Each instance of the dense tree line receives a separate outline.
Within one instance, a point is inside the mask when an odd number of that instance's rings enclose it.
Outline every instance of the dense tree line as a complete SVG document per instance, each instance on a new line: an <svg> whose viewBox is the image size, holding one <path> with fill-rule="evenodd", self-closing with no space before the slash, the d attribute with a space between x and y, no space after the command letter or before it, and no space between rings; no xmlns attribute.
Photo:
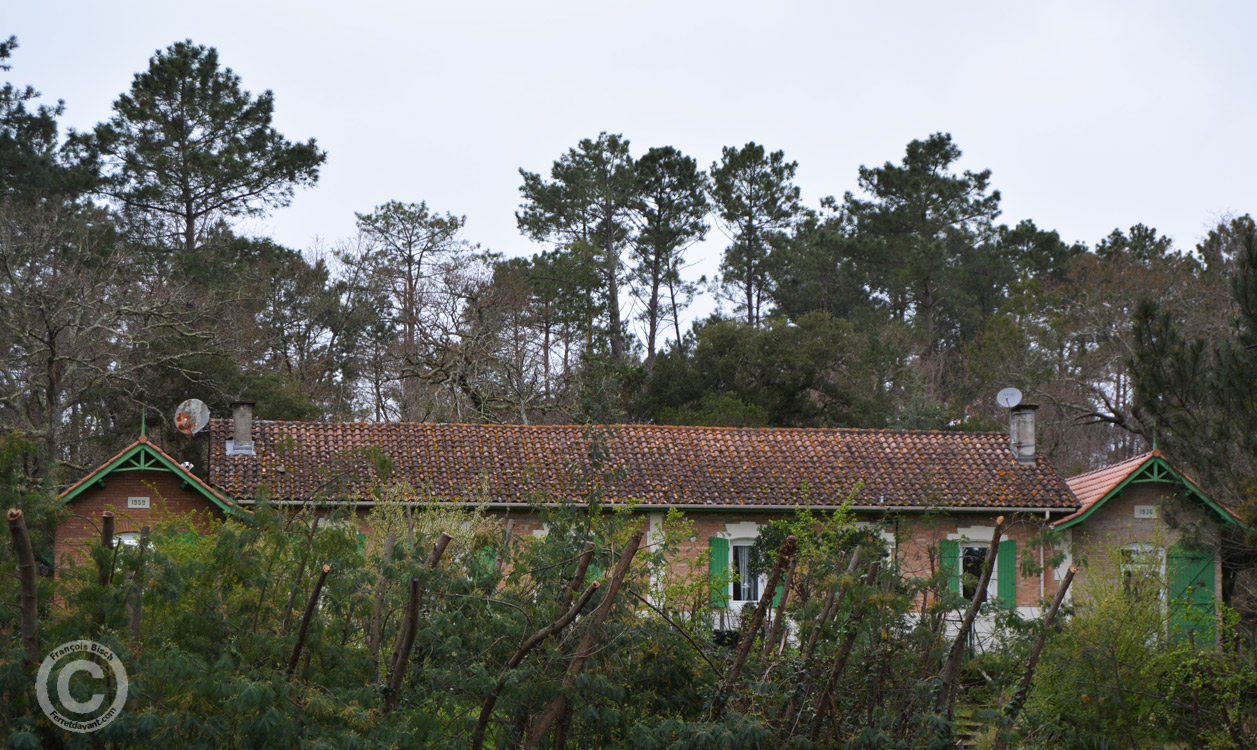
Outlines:
<svg viewBox="0 0 1257 750"><path fill-rule="evenodd" d="M990 395L1011 384L1040 404L1044 447L1067 474L1123 457L1150 444L1157 418L1138 404L1126 361L1134 353L1131 320L1143 295L1175 305L1187 337L1229 335L1233 304L1227 286L1248 217L1225 220L1191 253L1145 225L1119 230L1087 247L1027 221L999 224L1001 196L989 171L960 170L961 148L945 133L910 142L900 158L858 170L855 190L805 207L794 179L798 163L758 143L727 147L708 168L669 145L635 151L625 136L606 132L577 143L544 171L521 170L518 228L539 247L533 256L506 258L464 236L465 218L446 207L396 200L358 212L356 234L323 247L291 248L236 232L233 220L286 206L296 190L315 185L325 155L315 140L291 141L271 126L275 95L250 93L212 49L187 41L159 51L114 104L113 116L88 132L58 132L62 104L43 104L37 91L10 83L0 93L0 291L13 302L1 311L0 425L20 430L42 447L31 474L63 483L134 435L143 408L161 414L191 395L219 410L236 397L256 399L264 417L485 422L687 422L738 425L1001 429L1003 417ZM692 278L693 249L701 240L725 245L717 278ZM699 293L712 293L728 308L688 327L686 309ZM197 449L175 434L166 441L195 461ZM16 39L1 48L7 71Z"/></svg>
<svg viewBox="0 0 1257 750"><path fill-rule="evenodd" d="M53 492L136 436L141 418L196 395L221 414L234 398L256 399L262 418L567 422L655 421L693 424L1003 429L991 393L1013 384L1041 405L1041 438L1063 474L1126 456L1160 436L1235 506L1251 505L1253 346L1257 344L1257 238L1248 216L1226 219L1189 253L1143 224L1082 245L1029 221L1003 225L990 171L959 170L960 147L943 132L911 142L898 159L858 170L855 191L802 206L794 161L757 143L726 147L708 168L669 145L634 153L623 134L600 133L559 155L546 173L522 170L518 226L539 252L507 259L464 237L464 216L422 201L359 207L356 234L323 248L290 248L236 231L235 219L279 209L316 181L325 156L315 140L291 141L271 127L275 96L250 94L211 49L187 41L159 51L115 103L112 117L89 132L60 133L61 106L18 84L0 88L0 493L31 532L35 554L47 556ZM77 571L36 584L40 621L29 634L24 609L0 607L0 717L12 747L90 743L52 729L32 704L29 645L91 636L127 655L139 697L101 739L115 745L473 746L670 747L951 747L965 720L1030 747L1210 743L1225 748L1254 742L1252 650L1232 639L1224 652L1166 641L1158 603L1123 589L1081 608L1044 651L1040 690L1026 694L1014 682L1044 624L1007 619L997 647L970 663L942 623L970 605L936 577L905 579L848 515L802 516L765 534L763 566L786 575L784 605L749 612L733 634L712 635L713 582L662 563L671 546L693 531L670 518L662 541L643 549L631 515L599 512L596 479L588 477L590 504L543 508L550 534L512 544L493 520L449 511L405 512L392 500L415 493L381 479L374 528L388 535L365 548L326 515L259 508L258 518L189 541L177 523L153 530L143 553L101 545ZM692 279L688 253L705 238L725 244L718 279ZM732 307L684 330L685 309L704 288ZM201 448L172 432L162 442L196 463ZM12 605L23 582L4 576L0 599ZM7 544L0 558L11 571L23 550ZM12 38L0 45L3 70L18 47Z"/></svg>

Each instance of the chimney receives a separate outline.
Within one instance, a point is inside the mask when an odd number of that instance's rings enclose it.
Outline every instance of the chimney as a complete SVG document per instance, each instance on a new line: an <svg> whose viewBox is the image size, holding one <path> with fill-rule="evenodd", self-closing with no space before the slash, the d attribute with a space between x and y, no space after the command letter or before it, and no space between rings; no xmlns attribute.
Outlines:
<svg viewBox="0 0 1257 750"><path fill-rule="evenodd" d="M226 454L231 455L254 455L254 449L252 437L252 419L255 402L249 401L238 401L231 404L233 428L233 439L226 442Z"/></svg>
<svg viewBox="0 0 1257 750"><path fill-rule="evenodd" d="M1036 449L1035 413L1038 405L1024 403L1010 408L1010 446L1013 457L1022 465L1035 465Z"/></svg>

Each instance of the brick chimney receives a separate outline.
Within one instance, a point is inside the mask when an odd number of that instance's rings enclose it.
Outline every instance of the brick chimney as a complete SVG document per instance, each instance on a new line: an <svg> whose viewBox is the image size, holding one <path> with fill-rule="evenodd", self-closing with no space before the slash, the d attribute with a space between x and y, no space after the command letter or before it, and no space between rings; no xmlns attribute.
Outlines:
<svg viewBox="0 0 1257 750"><path fill-rule="evenodd" d="M231 455L254 455L254 448L252 436L252 422L254 402L250 401L238 401L231 404L233 428L233 439L226 442L226 454Z"/></svg>
<svg viewBox="0 0 1257 750"><path fill-rule="evenodd" d="M1024 403L1010 408L1010 446L1013 457L1022 465L1034 465L1036 460L1036 442L1035 413L1037 405Z"/></svg>

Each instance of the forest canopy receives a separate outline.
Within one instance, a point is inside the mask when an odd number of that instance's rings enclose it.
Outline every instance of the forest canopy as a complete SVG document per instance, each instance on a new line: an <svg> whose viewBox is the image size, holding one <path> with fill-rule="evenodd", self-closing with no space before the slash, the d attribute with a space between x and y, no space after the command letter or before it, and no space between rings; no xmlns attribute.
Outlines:
<svg viewBox="0 0 1257 750"><path fill-rule="evenodd" d="M0 310L0 427L17 430L39 447L29 475L61 486L133 438L146 410L172 452L197 464L200 449L164 425L172 406L191 396L221 413L234 398L254 399L262 418L544 423L685 422L710 425L881 427L968 430L1002 429L1003 416L991 394L1014 385L1040 406L1041 446L1064 475L1120 459L1149 446L1158 424L1148 402L1139 402L1127 361L1135 350L1131 322L1143 296L1174 307L1182 336L1219 340L1231 334L1235 305L1229 286L1251 218L1226 218L1195 248L1179 248L1149 224L1117 229L1090 244L1069 240L1031 220L1002 224L998 174L961 167L962 149L949 133L923 134L897 154L876 154L848 180L853 188L806 206L794 179L799 164L769 144L733 144L708 166L668 144L639 148L623 133L592 134L546 164L521 165L517 224L537 252L511 258L477 244L457 206L404 198L353 208L357 233L319 246L291 247L240 231L240 219L282 209L298 190L315 189L326 154L313 137L289 138L272 124L283 97L249 91L213 48L186 40L159 51L114 102L112 117L87 132L60 132L62 108L21 83L6 83L0 95L0 290L12 303ZM695 278L691 270L701 241L724 253L717 276ZM20 79L20 51L13 37L1 48L6 73ZM695 321L689 309L700 294L722 302L716 313Z"/></svg>

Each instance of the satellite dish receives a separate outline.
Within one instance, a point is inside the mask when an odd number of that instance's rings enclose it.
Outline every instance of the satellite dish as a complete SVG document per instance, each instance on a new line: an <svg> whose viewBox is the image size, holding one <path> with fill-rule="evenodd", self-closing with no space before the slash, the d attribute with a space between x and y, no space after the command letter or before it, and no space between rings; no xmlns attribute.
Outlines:
<svg viewBox="0 0 1257 750"><path fill-rule="evenodd" d="M997 394L996 399L998 404L1006 408L1012 408L1020 404L1023 396L1020 390L1010 387L1002 390Z"/></svg>
<svg viewBox="0 0 1257 750"><path fill-rule="evenodd" d="M188 399L178 406L175 416L175 426L181 432L190 437L203 429L208 423L210 415L208 408L200 399Z"/></svg>

